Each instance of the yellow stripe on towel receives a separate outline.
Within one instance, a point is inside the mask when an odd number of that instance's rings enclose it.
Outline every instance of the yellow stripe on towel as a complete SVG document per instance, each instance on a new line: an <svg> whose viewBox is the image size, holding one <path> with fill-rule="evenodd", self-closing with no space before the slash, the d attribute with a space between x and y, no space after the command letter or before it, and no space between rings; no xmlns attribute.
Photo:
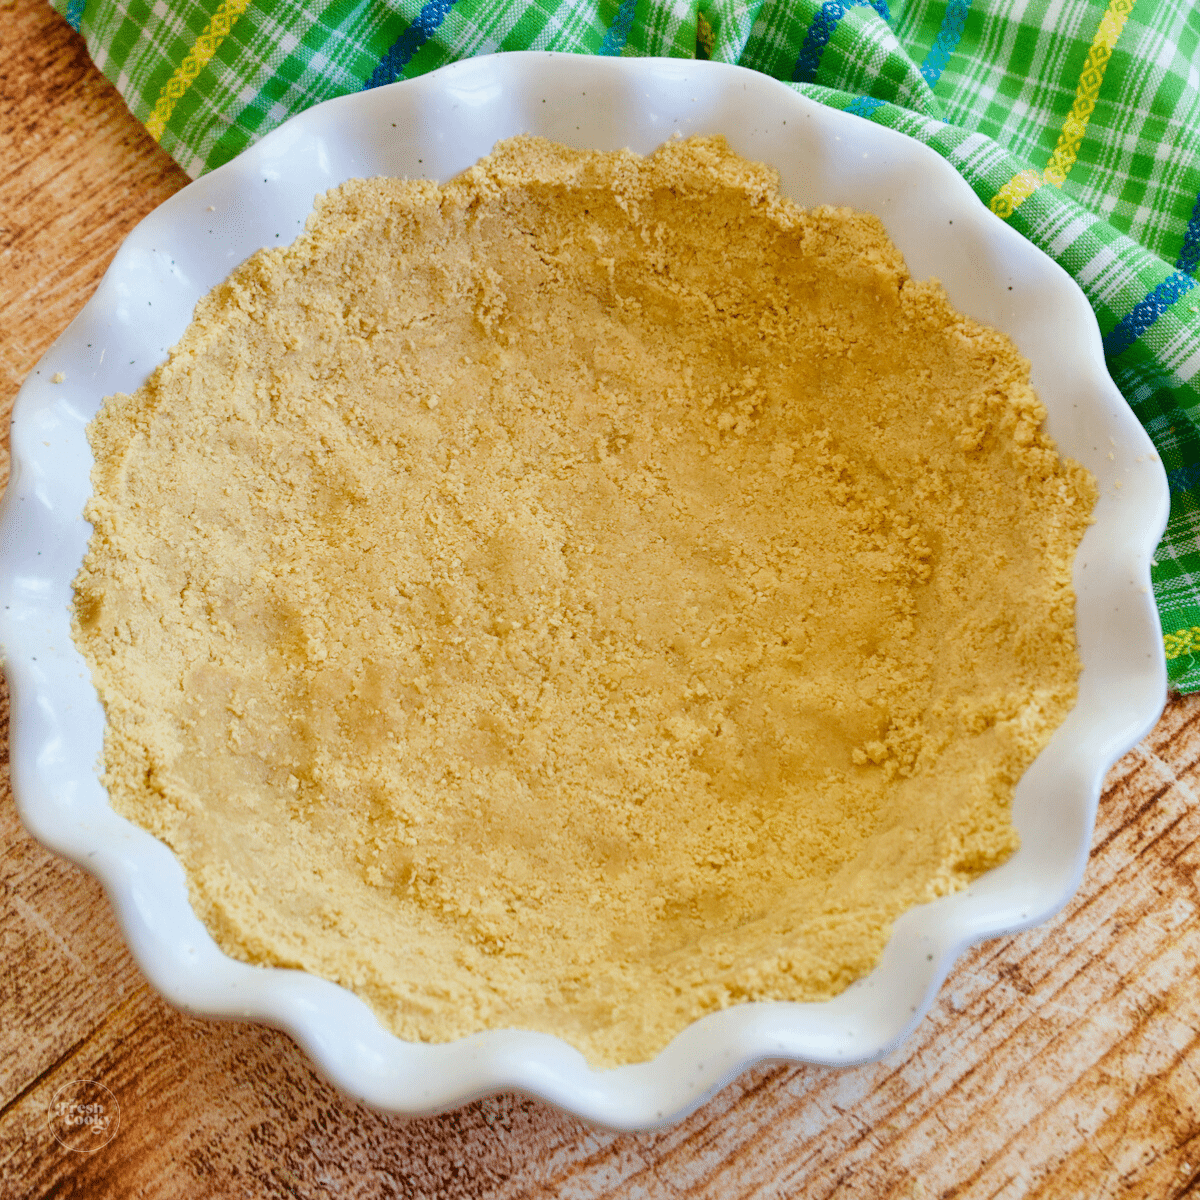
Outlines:
<svg viewBox="0 0 1200 1200"><path fill-rule="evenodd" d="M214 55L236 21L249 8L250 0L224 0L197 39L192 50L185 58L162 89L146 127L155 140L159 142L175 106Z"/></svg>
<svg viewBox="0 0 1200 1200"><path fill-rule="evenodd" d="M1200 648L1200 627L1192 627L1167 634L1163 637L1165 656L1169 661Z"/></svg>
<svg viewBox="0 0 1200 1200"><path fill-rule="evenodd" d="M989 204L990 209L999 216L1006 219L1043 183L1042 173L1032 170L1026 170L1017 174L998 191Z"/></svg>
<svg viewBox="0 0 1200 1200"><path fill-rule="evenodd" d="M1048 164L1043 172L1028 170L1018 173L996 193L989 205L992 211L1003 218L1007 218L1043 183L1061 187L1075 162L1091 116L1094 111L1109 60L1136 0L1110 0L1090 47L1077 86L1072 110L1065 119L1057 144Z"/></svg>

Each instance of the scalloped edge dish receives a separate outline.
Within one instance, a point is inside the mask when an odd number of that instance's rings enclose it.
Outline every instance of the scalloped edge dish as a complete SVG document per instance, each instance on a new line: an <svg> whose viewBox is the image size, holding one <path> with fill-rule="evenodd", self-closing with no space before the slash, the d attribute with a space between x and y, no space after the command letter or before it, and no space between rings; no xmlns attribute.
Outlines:
<svg viewBox="0 0 1200 1200"><path fill-rule="evenodd" d="M1065 272L986 209L951 165L916 140L804 99L786 85L740 67L684 60L595 58L531 52L472 59L413 80L323 103L291 120L233 161L188 186L147 217L125 241L94 296L25 382L13 410L13 476L0 508L0 631L12 695L12 783L22 819L37 839L92 872L105 886L134 957L153 985L178 1007L204 1016L259 1020L288 1031L338 1087L375 1107L410 1115L431 1113L497 1090L519 1089L611 1129L644 1129L678 1119L748 1066L767 1059L850 1065L881 1057L923 1018L957 956L973 942L1040 923L1070 899L1086 863L1101 783L1108 768L1155 724L1166 696L1165 663L1148 570L1169 510L1166 479L1149 440L1106 372L1097 324L1085 297ZM196 301L258 247L288 243L300 231L315 194L354 176L385 174L446 180L487 153L498 139L525 131L578 146L648 152L674 133L722 133L738 153L778 168L783 192L801 204L844 204L878 213L916 278L939 277L957 308L1009 335L1028 358L1060 452L1080 460L1097 477L1102 496L1075 563L1078 641L1083 665L1077 706L1020 782L1013 807L1022 849L966 890L903 914L875 971L824 1003L753 1002L711 1014L685 1029L651 1062L594 1072L577 1051L547 1034L497 1029L445 1044L406 1044L383 1029L362 1001L333 983L292 970L251 967L223 955L190 909L182 868L164 844L113 813L97 777L104 715L70 634L71 587L91 531L80 515L90 490L86 426L106 394L136 389L184 331Z"/></svg>

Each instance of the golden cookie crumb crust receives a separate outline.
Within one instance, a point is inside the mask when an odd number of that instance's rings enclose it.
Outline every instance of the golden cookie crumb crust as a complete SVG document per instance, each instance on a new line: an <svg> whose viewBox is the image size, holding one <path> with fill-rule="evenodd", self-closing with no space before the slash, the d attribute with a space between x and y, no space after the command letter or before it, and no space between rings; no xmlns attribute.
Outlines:
<svg viewBox="0 0 1200 1200"><path fill-rule="evenodd" d="M440 1041L494 1026L551 1031L603 1066L649 1058L696 1016L744 999L828 999L873 967L900 912L962 886L1015 849L1010 810L1015 783L1074 703L1078 673L1070 567L1097 493L1088 472L1055 452L1024 361L1008 339L954 311L936 282L914 282L876 217L841 209L801 210L778 194L775 174L710 138L668 143L650 157L578 151L517 137L450 183L356 179L322 197L293 246L257 253L203 300L171 357L136 394L110 396L88 432L95 455L92 544L76 583L76 635L107 711L104 780L115 809L163 839L184 863L194 907L225 951L246 961L300 967L352 988L399 1037Z"/></svg>

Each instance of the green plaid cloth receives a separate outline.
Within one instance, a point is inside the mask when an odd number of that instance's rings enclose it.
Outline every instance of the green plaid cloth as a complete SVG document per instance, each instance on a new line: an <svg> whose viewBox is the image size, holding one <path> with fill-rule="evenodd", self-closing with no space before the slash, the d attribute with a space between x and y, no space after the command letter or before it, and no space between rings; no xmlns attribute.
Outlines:
<svg viewBox="0 0 1200 1200"><path fill-rule="evenodd" d="M701 57L748 66L787 82L810 98L911 135L948 158L988 206L1070 271L1091 301L1102 329L1110 372L1159 449L1171 483L1172 515L1153 570L1170 678L1181 691L1200 691L1200 291L1194 288L1200 256L1200 7L1192 0L900 0L890 11L886 0L252 0L53 0L55 7L84 36L93 59L155 138L192 177L224 163L285 119L320 100L414 76L465 56L521 49L620 55Z"/></svg>

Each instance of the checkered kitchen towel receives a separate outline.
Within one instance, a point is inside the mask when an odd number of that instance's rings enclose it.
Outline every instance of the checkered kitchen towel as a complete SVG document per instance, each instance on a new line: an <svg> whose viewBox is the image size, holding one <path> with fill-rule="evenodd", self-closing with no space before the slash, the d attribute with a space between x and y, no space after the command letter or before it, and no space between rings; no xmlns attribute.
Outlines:
<svg viewBox="0 0 1200 1200"><path fill-rule="evenodd" d="M225 162L288 117L321 100L419 74L465 56L520 48L607 55L700 56L757 69L792 84L808 97L913 135L946 157L994 211L1057 260L1081 285L1098 315L1111 373L1160 450L1172 486L1172 516L1153 571L1170 677L1181 691L1200 690L1200 290L1195 287L1200 254L1200 4L1195 0L892 0L799 0L52 0L58 10L85 38L92 57L157 141L193 176Z"/></svg>

